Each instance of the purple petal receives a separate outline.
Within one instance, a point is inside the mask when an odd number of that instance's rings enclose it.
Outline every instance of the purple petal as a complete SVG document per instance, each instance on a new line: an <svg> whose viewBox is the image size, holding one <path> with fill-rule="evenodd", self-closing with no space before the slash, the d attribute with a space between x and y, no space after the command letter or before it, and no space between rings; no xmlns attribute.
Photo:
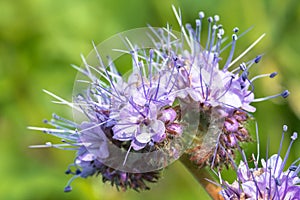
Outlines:
<svg viewBox="0 0 300 200"><path fill-rule="evenodd" d="M159 120L161 120L163 122L168 124L169 123L175 122L173 121L176 119L177 115L176 111L174 109L170 108L169 108L167 109L166 109L161 112L161 117L160 115Z"/></svg>
<svg viewBox="0 0 300 200"><path fill-rule="evenodd" d="M133 140L131 143L132 148L137 151L142 149L148 144L144 143L141 143L136 140Z"/></svg>

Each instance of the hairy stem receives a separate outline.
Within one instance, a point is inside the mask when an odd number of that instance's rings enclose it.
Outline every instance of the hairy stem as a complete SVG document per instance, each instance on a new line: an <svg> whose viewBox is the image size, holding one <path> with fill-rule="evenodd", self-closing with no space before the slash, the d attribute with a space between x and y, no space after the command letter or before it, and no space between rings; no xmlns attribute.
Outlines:
<svg viewBox="0 0 300 200"><path fill-rule="evenodd" d="M187 154L183 154L180 159L181 163L185 166L194 177L201 185L206 191L210 196L212 199L217 200L222 200L224 199L219 193L221 189L221 188L214 184L208 181L207 180L207 179L214 180L214 179L210 174L206 168L200 168L198 167L190 161L188 156Z"/></svg>

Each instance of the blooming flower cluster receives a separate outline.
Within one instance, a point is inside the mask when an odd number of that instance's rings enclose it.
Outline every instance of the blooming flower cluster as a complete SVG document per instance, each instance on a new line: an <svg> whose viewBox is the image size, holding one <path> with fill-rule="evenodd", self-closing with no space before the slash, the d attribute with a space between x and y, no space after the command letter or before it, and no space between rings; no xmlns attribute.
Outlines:
<svg viewBox="0 0 300 200"><path fill-rule="evenodd" d="M183 28L180 12L173 7L175 15L181 28L181 33L185 38L188 48L182 48L183 44L175 44L181 48L172 48L173 62L173 66L177 66L176 80L178 81L177 88L178 91L177 96L183 103L181 108L184 110L196 109L199 113L199 128L198 137L187 151L190 155L190 159L200 167L207 165L212 167L231 164L229 157L234 157L234 151L237 147L239 143L252 141L245 124L249 118L248 113L256 110L250 103L257 102L280 96L286 98L290 93L286 90L279 94L263 98L254 98L254 86L253 82L257 79L264 77L274 78L278 73L263 74L250 78L249 73L250 68L261 60L262 56L260 55L247 62L242 62L234 69L229 69L258 42L262 39L264 35L259 38L247 49L235 59L233 59L235 49L239 30L238 28L234 28L231 40L224 36L225 31L219 22L220 16L208 17L208 31L206 43L204 45L201 32L204 21L204 13L199 11L199 18L196 19L195 28L190 24L186 24L186 29ZM230 47L229 56L222 65L221 53ZM164 42L163 36L157 46L158 49L162 44L168 46L169 42ZM219 147L219 144L225 147L226 151Z"/></svg>
<svg viewBox="0 0 300 200"><path fill-rule="evenodd" d="M300 170L300 166L299 164L300 158L294 162L284 171L286 167L286 163L293 143L297 138L297 134L298 133L294 132L291 137L291 141L283 160L280 156L282 149L282 143L287 130L287 126L284 126L283 129L282 137L278 153L273 155L265 160L261 158L261 166L258 165L259 159L259 155L256 159L253 155L254 168L250 168L250 164L244 156L238 167L236 165L237 176L237 180L230 184L225 181L221 181L223 189L221 192L222 196L226 199L263 199L261 200L270 199L278 200L285 199L300 199L300 181L299 176ZM243 155L245 154L241 152Z"/></svg>
<svg viewBox="0 0 300 200"><path fill-rule="evenodd" d="M108 181L124 190L131 188L138 190L148 189L145 182L155 182L158 178L159 170L176 160L184 153L188 153L191 160L200 167L207 165L214 166L229 165L240 142L246 142L252 140L245 125L249 117L247 112L254 112L255 108L250 103L280 96L285 98L290 94L287 90L280 94L264 98L255 98L253 82L259 78L267 76L271 78L275 77L276 73L259 75L249 79L249 68L261 60L261 55L241 64L234 69L228 70L239 60L264 36L264 34L239 56L233 60L234 52L238 36L238 28L234 29L230 40L224 36L224 30L220 24L218 16L208 17L208 37L205 44L202 44L202 25L204 21L204 13L200 12L194 29L190 23L183 27L180 13L173 7L175 15L180 26L180 32L172 31L171 27L163 28L158 28L149 27L144 29L144 43L138 43L125 37L121 38L127 49L114 48L113 51L119 55L130 55L132 62L132 69L127 76L122 75L114 63L115 56L101 54L103 47L94 45L93 57L97 59L97 64L92 66L89 59L82 57L84 68L73 66L81 73L77 80L73 103L68 102L61 98L47 91L46 92L62 103L71 106L79 116L75 122L53 115L53 119L45 122L55 128L47 128L29 127L61 138L64 144L54 144L38 145L34 147L53 147L77 151L75 161L65 173L74 175L64 191L71 191L70 184L74 178L101 174L104 182ZM225 62L221 63L221 53L230 47L229 55Z"/></svg>

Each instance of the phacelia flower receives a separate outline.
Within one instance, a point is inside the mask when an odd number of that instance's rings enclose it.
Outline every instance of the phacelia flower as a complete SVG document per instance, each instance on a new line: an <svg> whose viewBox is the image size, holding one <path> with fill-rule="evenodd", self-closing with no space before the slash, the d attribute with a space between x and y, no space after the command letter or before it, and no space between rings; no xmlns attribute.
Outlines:
<svg viewBox="0 0 300 200"><path fill-rule="evenodd" d="M272 199L276 200L291 199L295 199L295 200L300 198L300 178L299 180L300 167L299 162L300 158L291 164L291 166L287 167L286 164L293 142L297 139L297 134L298 133L294 132L291 137L291 141L287 151L283 159L282 159L280 155L282 150L282 143L287 130L287 126L284 126L283 129L282 137L278 153L273 155L269 159L267 156L266 160L261 159L261 165L258 164L259 160L259 155L256 159L254 155L253 158L254 166L252 169L250 163L246 158L244 152L241 150L244 159L240 162L239 166L235 166L237 174L237 179L231 184L221 179L221 184L223 189L221 192L222 196L226 199L233 199L231 200L240 199L244 200L249 199L254 200L259 199L263 200Z"/></svg>
<svg viewBox="0 0 300 200"><path fill-rule="evenodd" d="M224 37L225 33L223 27L219 22L220 19L218 15L207 18L208 26L208 31L206 43L203 43L202 26L204 22L204 13L200 11L194 29L191 24L186 24L185 29L182 23L181 14L173 7L174 12L181 29L181 35L186 40L178 42L168 41L165 37L161 37L161 42L157 43L157 48L170 45L174 48L169 48L171 52L172 57L166 57L170 60L169 71L176 66L175 76L178 83L175 85L177 91L176 95L182 103L181 106L183 113L187 110L196 109L199 111L199 131L193 144L187 151L190 155L190 160L201 167L207 165L212 167L224 164L227 166L231 163L228 156L234 157L234 151L239 143L247 142L251 141L251 137L248 132L246 125L250 118L248 113L253 113L257 109L250 103L262 101L280 96L286 98L290 93L286 90L279 94L262 98L255 98L254 93L254 80L264 77L274 78L278 73L263 74L250 78L250 68L261 60L261 54L248 61L242 62L233 69L231 69L251 48L263 38L264 34L260 37L248 48L240 55L233 59L237 41L244 33L238 35L239 29L234 27L232 37ZM226 48L231 48L227 59L222 58L221 55ZM219 145L225 147L225 152Z"/></svg>
<svg viewBox="0 0 300 200"><path fill-rule="evenodd" d="M201 29L204 22L204 13L200 11L195 28L188 24L184 29L181 19L181 14L173 7L175 15L180 25L180 32L172 30L169 25L165 28L158 28L150 27L130 30L113 37L97 46L93 43L94 49L88 58L82 57L83 67L72 66L79 72L75 84L73 102L71 103L52 93L44 91L58 100L60 104L66 104L74 109L74 122L54 115L53 120L45 122L55 128L46 128L30 127L31 129L40 130L62 139L65 144L54 144L48 143L39 147L54 147L73 150L77 152L75 160L67 172L74 175L70 182L77 177L85 177L101 174L104 182L109 181L114 185L123 189L132 188L136 190L148 189L144 182L155 182L158 178L158 171L176 160L184 153L188 153L191 160L199 166L209 165L213 166L228 165L239 142L249 142L251 138L245 125L249 117L247 112L254 112L255 108L251 103L279 96L288 97L288 91L267 98L255 98L253 93L254 89L253 83L256 79L267 76L272 78L277 74L260 75L249 79L249 68L261 60L261 55L240 64L235 69L229 70L239 60L265 35L263 35L239 56L233 60L234 51L238 37L236 27L230 40L224 36L224 30L218 22L218 16L208 18L208 37L204 45L202 41ZM128 69L128 64L115 65L117 59L122 56L129 56L131 61L131 70L123 75L124 68ZM225 62L221 64L221 52L230 47L229 55ZM71 187L69 183L65 191L70 191Z"/></svg>
<svg viewBox="0 0 300 200"><path fill-rule="evenodd" d="M146 172L142 173L133 173L121 171L110 167L101 162L97 153L97 156L89 151L83 143L80 137L79 130L83 130L82 133L90 137L89 141L94 140L96 141L96 146L100 141L106 142L106 136L111 135L111 129L97 126L93 123L85 122L81 124L76 124L76 123L63 118L53 113L52 121L44 120L45 123L55 127L55 129L47 128L28 127L31 129L43 131L45 133L50 134L62 139L65 144L53 144L48 142L44 145L34 145L33 148L52 147L65 150L76 150L77 152L74 162L68 168L64 173L74 175L67 184L64 191L69 193L72 189L71 184L74 179L79 177L84 178L95 175L95 176L102 175L102 182L110 182L112 186L116 186L119 189L126 190L131 188L137 191L144 190L148 190L149 188L146 184L146 182L156 182L159 178L159 171ZM109 155L107 144L104 143L98 146L102 157L105 158ZM114 143L117 145L122 145L119 143ZM93 134L96 133L97 137Z"/></svg>

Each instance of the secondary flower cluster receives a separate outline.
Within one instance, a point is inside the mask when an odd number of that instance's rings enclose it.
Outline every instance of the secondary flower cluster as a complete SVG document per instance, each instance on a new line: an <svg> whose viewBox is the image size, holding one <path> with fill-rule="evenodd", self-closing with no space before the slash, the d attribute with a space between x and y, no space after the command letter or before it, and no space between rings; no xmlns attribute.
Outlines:
<svg viewBox="0 0 300 200"><path fill-rule="evenodd" d="M104 182L108 181L124 190L131 188L138 190L148 189L145 182L155 182L158 178L159 170L178 158L185 152L189 154L191 160L200 167L207 165L214 166L229 165L240 142L246 142L252 140L245 125L249 117L247 112L254 112L255 108L251 103L279 96L286 98L290 92L285 91L280 94L264 98L254 98L254 88L253 81L262 77L275 77L276 73L259 75L249 79L249 68L261 60L261 55L240 64L234 69L228 70L264 36L256 41L237 58L233 59L234 51L238 37L238 28L234 29L230 40L224 36L224 30L218 22L219 16L208 17L208 37L204 45L202 41L201 31L204 20L204 13L200 12L194 29L190 24L183 27L180 13L173 7L175 15L180 26L180 33L167 28L156 29L152 27L145 28L145 40L151 40L151 50L145 50L142 44L137 44L127 38L123 38L128 48L115 50L131 56L132 62L132 69L127 76L122 75L114 65L112 57L105 62L99 52L98 47L94 45L94 52L98 62L97 66L92 66L83 58L84 68L74 66L81 74L79 91L74 95L74 102L70 103L47 91L46 92L61 102L70 106L79 113L83 120L75 122L53 115L53 120L44 122L56 128L46 128L30 127L30 129L41 130L62 139L65 144L54 144L48 143L43 147L52 147L77 150L75 161L65 173L74 175L64 191L71 191L70 182L77 177L85 177L101 174ZM222 65L221 53L230 47L229 56Z"/></svg>
<svg viewBox="0 0 300 200"><path fill-rule="evenodd" d="M258 155L256 159L253 155L254 168L250 168L250 161L249 163L244 155L243 157L243 161L240 162L239 167L235 166L237 173L237 180L230 184L223 180L221 182L223 189L221 192L222 196L226 199L263 199L261 200L270 199L278 200L285 199L298 199L300 196L300 181L299 177L300 169L299 159L292 163L292 165L287 168L286 163L293 143L297 138L297 134L298 133L294 132L291 137L291 141L283 160L280 156L282 150L282 146L284 135L287 130L287 126L284 126L283 129L282 137L278 153L273 155L265 161L264 159L261 159L261 166L258 165L259 159ZM245 153L241 151L242 155ZM284 171L286 167L287 169Z"/></svg>

